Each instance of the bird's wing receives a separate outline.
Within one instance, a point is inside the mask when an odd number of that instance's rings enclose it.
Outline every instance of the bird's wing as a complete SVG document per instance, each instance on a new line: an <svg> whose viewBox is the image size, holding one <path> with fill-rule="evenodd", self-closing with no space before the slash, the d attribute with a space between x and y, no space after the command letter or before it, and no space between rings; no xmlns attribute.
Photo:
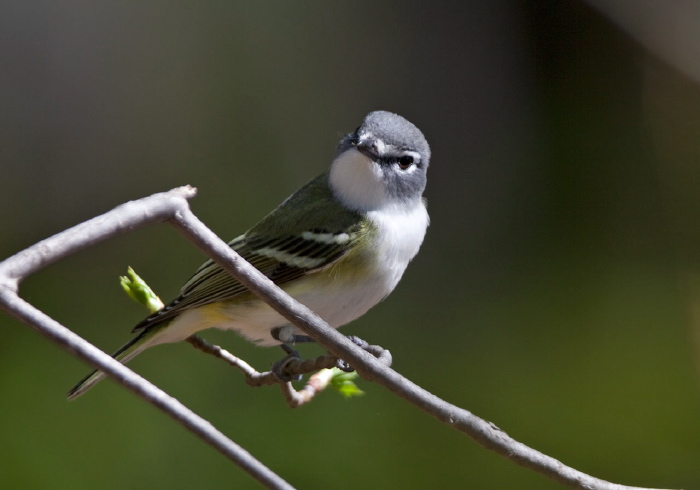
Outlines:
<svg viewBox="0 0 700 490"><path fill-rule="evenodd" d="M252 234L239 237L231 242L230 246L257 269L277 284L280 285L330 266L346 254L352 247L363 231L363 227L358 224L354 231L335 234L320 229L290 236L265 237ZM132 331L137 331L173 318L186 310L212 303L230 300L249 290L211 259L202 265L183 287L178 297L158 312L139 323Z"/></svg>
<svg viewBox="0 0 700 490"><path fill-rule="evenodd" d="M348 253L362 236L371 230L362 214L348 209L336 200L328 187L327 174L323 174L305 185L250 230L229 243L232 248L275 283L280 285L329 266ZM230 300L248 290L211 259L204 263L183 287L178 297L158 312L145 319L133 329L137 331L173 318L185 310L217 302Z"/></svg>

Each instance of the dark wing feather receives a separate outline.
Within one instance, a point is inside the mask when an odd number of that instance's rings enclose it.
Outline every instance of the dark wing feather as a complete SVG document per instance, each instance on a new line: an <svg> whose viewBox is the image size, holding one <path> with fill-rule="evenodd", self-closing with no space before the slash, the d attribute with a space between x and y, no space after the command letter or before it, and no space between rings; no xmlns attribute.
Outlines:
<svg viewBox="0 0 700 490"><path fill-rule="evenodd" d="M345 244L325 243L305 240L299 236L278 237L274 239L263 239L254 236L250 238L242 236L229 243L243 258L278 285L297 279L305 275L324 268L338 260L349 250L354 239ZM217 302L230 300L247 291L246 287L210 259L202 265L182 289L179 296L158 312L139 323L133 330L135 332L174 318L185 310ZM301 267L257 252L266 248L284 251L294 257L302 256L313 260L313 266Z"/></svg>

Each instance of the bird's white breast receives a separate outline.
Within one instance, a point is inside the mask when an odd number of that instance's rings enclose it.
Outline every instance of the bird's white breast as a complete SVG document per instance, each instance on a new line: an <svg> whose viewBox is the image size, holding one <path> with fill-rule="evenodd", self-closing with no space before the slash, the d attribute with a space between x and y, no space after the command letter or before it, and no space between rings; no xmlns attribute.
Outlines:
<svg viewBox="0 0 700 490"><path fill-rule="evenodd" d="M382 261L379 268L384 276L387 289L385 295L390 293L399 281L407 265L416 255L423 241L429 222L429 217L424 203L421 199L413 206L407 209L396 206L369 212L368 217L377 228L375 247L377 252L377 260Z"/></svg>
<svg viewBox="0 0 700 490"><path fill-rule="evenodd" d="M408 210L387 209L368 213L368 217L376 228L372 238L373 242L367 245L370 264L365 273L358 277L348 281L329 275L319 275L319 280L329 280L326 284L300 296L298 299L315 311L330 324L336 328L359 317L393 291L401 278L408 264L416 255L424 238L429 220L425 205L418 201L415 206Z"/></svg>

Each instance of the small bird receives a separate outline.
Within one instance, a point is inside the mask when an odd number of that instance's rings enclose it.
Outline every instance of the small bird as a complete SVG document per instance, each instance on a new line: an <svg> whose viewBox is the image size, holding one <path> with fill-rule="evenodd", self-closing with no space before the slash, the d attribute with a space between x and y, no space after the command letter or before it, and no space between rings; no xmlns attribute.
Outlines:
<svg viewBox="0 0 700 490"><path fill-rule="evenodd" d="M423 194L430 157L429 145L419 129L401 116L390 112L376 111L368 114L357 129L341 139L330 168L295 192L251 229L230 242L229 246L294 298L314 311L335 329L361 316L392 292L422 244L429 221ZM182 288L178 297L158 312L146 318L133 329L137 335L112 355L123 364L147 348L161 344L181 341L201 330L213 327L234 330L247 339L262 346L287 345L303 338L302 333L225 271L211 259L202 265ZM105 376L102 371L94 371L68 392L69 400L80 396Z"/></svg>

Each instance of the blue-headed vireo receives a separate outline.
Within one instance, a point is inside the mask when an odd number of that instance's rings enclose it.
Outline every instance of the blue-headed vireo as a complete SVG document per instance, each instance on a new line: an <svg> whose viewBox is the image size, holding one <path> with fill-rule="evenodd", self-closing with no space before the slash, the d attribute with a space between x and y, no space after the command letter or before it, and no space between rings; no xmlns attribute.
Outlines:
<svg viewBox="0 0 700 490"><path fill-rule="evenodd" d="M361 126L341 140L329 170L300 188L255 226L229 243L233 249L297 300L314 311L333 327L337 328L359 317L384 298L394 289L409 263L417 253L425 235L429 220L422 194L426 185L426 174L430 158L430 148L421 131L400 115L377 110L367 115ZM183 287L178 297L161 310L142 321L133 330L139 334L113 354L116 360L127 362L145 349L160 344L181 341L201 330L213 327L234 330L250 341L265 346L292 343L301 332L211 260L203 264ZM68 397L72 399L84 393L105 375L96 370L70 390Z"/></svg>

